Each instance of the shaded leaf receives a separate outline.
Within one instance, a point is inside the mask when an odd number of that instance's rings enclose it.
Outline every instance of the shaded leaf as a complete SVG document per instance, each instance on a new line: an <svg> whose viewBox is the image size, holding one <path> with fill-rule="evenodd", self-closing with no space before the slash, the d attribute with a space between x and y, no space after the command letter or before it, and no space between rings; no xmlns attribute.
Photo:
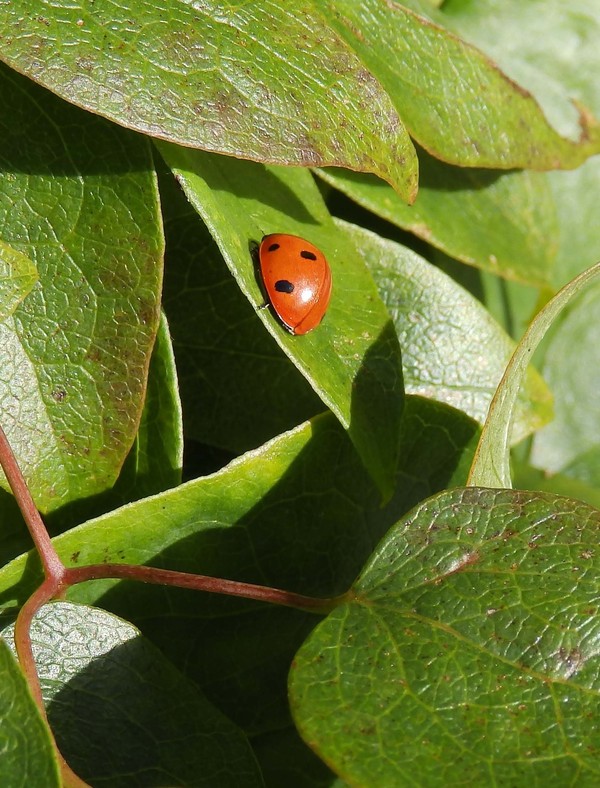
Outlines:
<svg viewBox="0 0 600 788"><path fill-rule="evenodd" d="M596 726L600 668L596 643L600 637L597 588L600 512L577 502L547 494L470 488L446 492L423 503L385 537L344 603L319 625L297 655L289 678L293 713L304 739L350 784L386 787L391 785L452 786L484 784L552 786L597 784L599 777L599 743Z"/></svg>
<svg viewBox="0 0 600 788"><path fill-rule="evenodd" d="M456 259L502 277L537 285L547 285L551 280L558 243L558 229L555 206L545 174L526 172L499 173L490 170L462 169L442 163L422 152L420 156L420 185L418 197L412 206L407 206L389 186L372 176L331 169L318 171L319 175L350 198L377 215L412 233Z"/></svg>
<svg viewBox="0 0 600 788"><path fill-rule="evenodd" d="M25 786L42 785L46 788L58 788L62 785L57 760L48 729L29 691L25 679L6 642L0 636L0 784L4 786Z"/></svg>
<svg viewBox="0 0 600 788"><path fill-rule="evenodd" d="M332 222L310 173L297 169L270 168L160 143L159 148L166 161L176 174L188 197L205 222L242 290L276 341L347 430L357 450L385 497L390 496L398 458L398 436L403 404L403 389L400 350L392 323L369 272L358 253ZM325 320L317 329L303 336L291 336L268 310L259 308L265 303L250 248L265 235L273 232L286 232L307 238L324 252L330 264L333 277L333 294Z"/></svg>
<svg viewBox="0 0 600 788"><path fill-rule="evenodd" d="M150 362L145 402L133 450L135 454L133 489L128 500L154 494L175 486L181 482L181 472L183 461L183 428L176 367L169 329L166 319L163 314Z"/></svg>
<svg viewBox="0 0 600 788"><path fill-rule="evenodd" d="M293 726L284 729L268 733L253 739L252 744L260 764L267 788L316 788L340 788L344 786L328 768L304 743Z"/></svg>
<svg viewBox="0 0 600 788"><path fill-rule="evenodd" d="M4 240L34 260L40 279L12 316L0 324L0 394L2 422L39 508L47 512L73 500L100 492L113 484L134 439L142 409L148 364L159 318L162 246L156 188L149 148L144 140L67 104L2 66L0 70L0 102L4 110L0 119L0 223Z"/></svg>
<svg viewBox="0 0 600 788"><path fill-rule="evenodd" d="M262 786L262 780L246 739L236 727L207 702L200 691L180 674L132 625L101 610L64 602L48 604L36 614L31 627L32 644L48 717L61 752L77 774L93 785L140 786L174 784L205 786ZM12 636L12 626L3 633L7 638Z"/></svg>
<svg viewBox="0 0 600 788"><path fill-rule="evenodd" d="M442 401L462 411L483 425L492 399L515 345L477 300L444 273L410 250L356 226L338 222L348 233L368 264L395 324L403 351L404 378L407 392ZM548 389L534 368L528 368L525 388L518 402L514 440L520 439L546 423L550 417Z"/></svg>
<svg viewBox="0 0 600 788"><path fill-rule="evenodd" d="M199 5L166 0L150 4L137 0L122 0L117 4L101 2L86 10L65 0L46 5L41 13L38 0L20 0L18 8L11 3L0 5L0 55L6 62L68 100L127 126L173 142L270 163L305 165L336 165L374 172L389 180L409 200L416 190L416 159L410 139L388 95L351 50L308 1L289 9L269 0L256 0L251 5L209 1Z"/></svg>

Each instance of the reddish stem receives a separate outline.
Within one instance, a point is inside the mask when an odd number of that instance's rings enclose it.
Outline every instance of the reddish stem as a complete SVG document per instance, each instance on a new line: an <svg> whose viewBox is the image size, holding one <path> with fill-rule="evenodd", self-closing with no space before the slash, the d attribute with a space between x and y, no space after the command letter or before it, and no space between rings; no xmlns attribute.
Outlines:
<svg viewBox="0 0 600 788"><path fill-rule="evenodd" d="M0 427L0 463L18 504L43 566L45 576L59 578L64 570L64 566L57 554L43 521L37 509L11 447L1 426Z"/></svg>
<svg viewBox="0 0 600 788"><path fill-rule="evenodd" d="M39 679L36 669L30 638L30 630L32 619L39 609L55 595L58 583L54 577L47 577L28 599L20 610L16 620L14 637L18 658L32 693L40 709L45 717L45 712Z"/></svg>
<svg viewBox="0 0 600 788"><path fill-rule="evenodd" d="M70 767L62 755L57 745L51 728L48 722L39 679L33 653L30 634L32 619L40 608L57 594L61 586L61 579L49 575L28 599L20 610L15 623L14 639L19 661L31 692L38 707L47 725L47 729L54 744L61 772L62 780L65 788L90 788Z"/></svg>
<svg viewBox="0 0 600 788"><path fill-rule="evenodd" d="M151 567L122 564L100 564L65 569L64 586L71 586L88 580L112 578L135 580L140 582L172 586L257 600L318 613L326 614L336 607L346 597L318 598L303 595L279 589L219 578Z"/></svg>
<svg viewBox="0 0 600 788"><path fill-rule="evenodd" d="M173 586L258 600L318 613L326 614L343 601L346 595L322 599L306 596L283 590L218 578L150 567L119 564L105 564L66 568L57 553L31 495L10 445L0 425L0 463L15 497L42 563L45 579L20 610L15 623L15 643L19 660L33 696L43 716L47 719L31 643L30 630L33 617L46 602L61 595L68 587L88 580L109 578L137 580L141 582ZM69 767L54 742L59 760L64 785L70 788L84 788L88 786ZM55 741L52 732L48 725L49 734Z"/></svg>

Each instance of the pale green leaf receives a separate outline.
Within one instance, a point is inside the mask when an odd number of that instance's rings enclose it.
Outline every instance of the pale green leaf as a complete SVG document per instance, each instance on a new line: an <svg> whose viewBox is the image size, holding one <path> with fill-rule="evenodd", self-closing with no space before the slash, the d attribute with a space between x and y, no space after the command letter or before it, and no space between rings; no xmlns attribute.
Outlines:
<svg viewBox="0 0 600 788"><path fill-rule="evenodd" d="M447 16L424 3L395 3L366 0L357 4L354 0L320 0L319 5L326 10L331 24L354 49L388 92L412 136L427 150L438 158L464 166L503 168L553 169L559 167L575 167L591 155L600 151L600 125L589 113L581 113L577 141L562 136L549 124L535 98L501 71L489 57L444 27ZM490 35L503 40L502 30L483 17ZM523 34L545 43L531 25L523 30ZM544 16L544 10L535 12L535 20ZM540 2L518 5L544 7ZM418 8L418 14L406 7L410 4ZM593 74L594 60L587 66Z"/></svg>
<svg viewBox="0 0 600 788"><path fill-rule="evenodd" d="M575 462L579 467L579 474L583 473L585 454L595 467L594 455L600 445L600 344L598 340L598 315L600 311L600 283L589 286L572 301L554 327L544 351L542 371L553 392L555 419L535 436L531 454L531 461L534 465L551 473L565 470ZM593 478L597 475L592 472L589 476Z"/></svg>
<svg viewBox="0 0 600 788"><path fill-rule="evenodd" d="M469 478L469 484L477 486L502 487L511 488L509 457L510 441L516 401L528 366L536 348L554 321L571 300L585 288L600 277L600 262L570 282L539 312L518 344L490 406L488 417L484 426Z"/></svg>
<svg viewBox="0 0 600 788"><path fill-rule="evenodd" d="M34 286L38 278L37 270L30 259L7 244L0 239L0 322L9 317Z"/></svg>
<svg viewBox="0 0 600 788"><path fill-rule="evenodd" d="M444 273L410 250L356 226L339 222L363 256L373 275L394 322L402 346L404 378L407 392L444 402L466 413L480 424L484 423L492 398L515 346L477 299ZM526 382L516 407L514 440L521 439L546 423L551 415L548 388L535 370L529 367L526 374Z"/></svg>

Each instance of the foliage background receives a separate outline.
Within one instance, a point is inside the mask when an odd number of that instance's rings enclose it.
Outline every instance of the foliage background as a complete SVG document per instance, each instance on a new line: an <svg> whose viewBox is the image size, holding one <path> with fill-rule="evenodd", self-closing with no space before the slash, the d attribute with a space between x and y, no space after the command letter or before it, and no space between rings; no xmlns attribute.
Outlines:
<svg viewBox="0 0 600 788"><path fill-rule="evenodd" d="M598 784L598 446L598 283L558 296L556 318L537 318L544 337L508 417L488 408L496 390L517 391L519 375L502 376L516 344L546 301L600 258L598 41L600 13L594 0L385 2L222 3L0 0L0 418L65 563L141 563L257 583L322 597L346 594L328 616L186 591L104 580L78 586L39 614L33 633L50 723L69 764L92 785L321 786L455 785L463 783ZM332 303L321 327L305 337L290 337L266 308L249 246L269 232L291 232L309 239L325 251L335 276ZM60 784L50 739L11 654L8 629L0 645L0 783ZM3 488L0 492L0 605L8 625L41 576L14 498ZM512 459L513 491L466 486L470 478L494 487L494 476L475 450L483 427L497 467Z"/></svg>

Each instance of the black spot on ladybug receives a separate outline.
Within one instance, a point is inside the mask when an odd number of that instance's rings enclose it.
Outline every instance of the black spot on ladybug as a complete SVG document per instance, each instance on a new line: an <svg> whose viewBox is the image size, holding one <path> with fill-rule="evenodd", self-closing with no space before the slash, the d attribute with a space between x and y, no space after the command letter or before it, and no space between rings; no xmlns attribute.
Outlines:
<svg viewBox="0 0 600 788"><path fill-rule="evenodd" d="M315 261L317 260L317 256L313 253L307 250L302 250L300 253L300 257L301 257L308 260Z"/></svg>
<svg viewBox="0 0 600 788"><path fill-rule="evenodd" d="M274 243L270 245L267 250L269 252L273 252L280 248L280 246L278 243Z"/></svg>
<svg viewBox="0 0 600 788"><path fill-rule="evenodd" d="M277 292L289 294L294 291L294 287L293 283L287 280L279 280L275 282L275 289Z"/></svg>

